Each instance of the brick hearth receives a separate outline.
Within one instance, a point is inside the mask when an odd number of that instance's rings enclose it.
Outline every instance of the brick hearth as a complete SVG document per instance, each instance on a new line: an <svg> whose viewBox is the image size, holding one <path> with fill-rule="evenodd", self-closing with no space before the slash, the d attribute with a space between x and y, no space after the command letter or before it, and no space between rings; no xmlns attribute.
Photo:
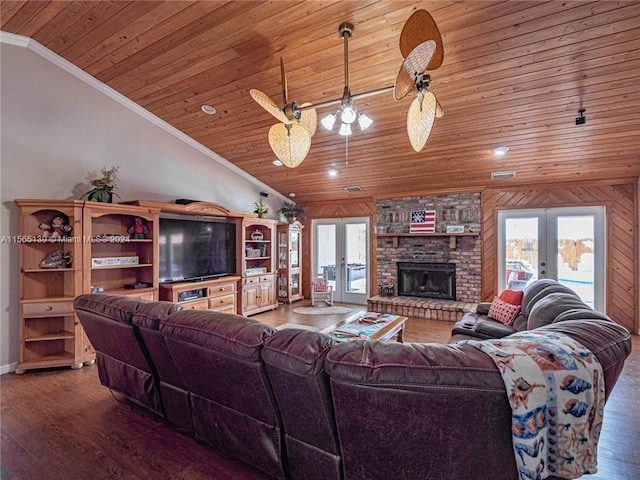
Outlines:
<svg viewBox="0 0 640 480"><path fill-rule="evenodd" d="M399 296L375 296L368 299L368 310L376 312L408 316L427 319L431 319L454 322L460 320L464 313L475 308L477 303L461 302L457 302L448 300L432 299L419 297Z"/></svg>

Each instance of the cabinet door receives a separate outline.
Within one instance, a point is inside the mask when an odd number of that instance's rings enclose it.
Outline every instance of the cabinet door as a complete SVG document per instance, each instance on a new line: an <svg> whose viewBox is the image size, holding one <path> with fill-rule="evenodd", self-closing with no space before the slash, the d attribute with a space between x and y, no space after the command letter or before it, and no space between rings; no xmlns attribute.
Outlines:
<svg viewBox="0 0 640 480"><path fill-rule="evenodd" d="M283 231L278 231L278 269L286 269L287 267L288 246L287 237L287 232Z"/></svg>
<svg viewBox="0 0 640 480"><path fill-rule="evenodd" d="M243 303L243 314L247 315L246 314L250 312L259 308L259 295L258 291L259 287L258 285L244 285L242 291Z"/></svg>
<svg viewBox="0 0 640 480"><path fill-rule="evenodd" d="M290 263L289 268L296 268L300 267L300 239L301 235L299 230L293 228L290 232L290 245L289 249Z"/></svg>
<svg viewBox="0 0 640 480"><path fill-rule="evenodd" d="M260 307L266 307L271 305L275 302L274 298L274 294L273 281L265 282L260 283L259 288L259 294L258 303Z"/></svg>
<svg viewBox="0 0 640 480"><path fill-rule="evenodd" d="M301 290L300 273L291 273L290 286L290 292L292 298L301 294Z"/></svg>

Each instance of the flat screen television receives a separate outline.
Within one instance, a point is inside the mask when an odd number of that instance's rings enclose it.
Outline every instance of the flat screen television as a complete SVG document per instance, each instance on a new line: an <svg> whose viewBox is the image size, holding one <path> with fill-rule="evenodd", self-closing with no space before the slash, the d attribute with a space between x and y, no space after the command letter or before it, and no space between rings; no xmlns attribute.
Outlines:
<svg viewBox="0 0 640 480"><path fill-rule="evenodd" d="M188 217L168 216L163 214L160 219L159 226L159 283L167 283L183 281L199 281L236 273L236 225L209 217L198 216Z"/></svg>

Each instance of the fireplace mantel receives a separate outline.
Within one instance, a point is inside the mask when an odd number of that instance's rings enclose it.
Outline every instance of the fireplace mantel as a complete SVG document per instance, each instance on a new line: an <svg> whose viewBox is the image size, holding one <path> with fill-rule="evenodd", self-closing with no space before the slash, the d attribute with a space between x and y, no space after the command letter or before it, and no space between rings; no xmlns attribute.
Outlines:
<svg viewBox="0 0 640 480"><path fill-rule="evenodd" d="M463 233L395 233L377 234L377 238L387 237L392 239L392 244L393 248L397 248L399 244L399 238L404 237L449 237L450 240L449 245L449 249L455 249L457 245L456 237L469 236L478 236L478 233L470 232L465 232Z"/></svg>

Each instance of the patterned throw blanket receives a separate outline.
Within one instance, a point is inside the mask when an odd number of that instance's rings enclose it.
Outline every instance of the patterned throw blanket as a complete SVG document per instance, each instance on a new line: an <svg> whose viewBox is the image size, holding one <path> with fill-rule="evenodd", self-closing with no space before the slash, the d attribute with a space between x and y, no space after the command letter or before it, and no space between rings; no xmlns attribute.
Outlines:
<svg viewBox="0 0 640 480"><path fill-rule="evenodd" d="M513 446L520 480L538 480L554 475L570 479L597 472L597 445L603 420L604 400L604 380L601 366L596 357L583 346L568 336L557 332L541 334L530 331L515 334L503 339L479 341L469 340L460 343L470 344L490 356L502 374L512 410L512 426Z"/></svg>

